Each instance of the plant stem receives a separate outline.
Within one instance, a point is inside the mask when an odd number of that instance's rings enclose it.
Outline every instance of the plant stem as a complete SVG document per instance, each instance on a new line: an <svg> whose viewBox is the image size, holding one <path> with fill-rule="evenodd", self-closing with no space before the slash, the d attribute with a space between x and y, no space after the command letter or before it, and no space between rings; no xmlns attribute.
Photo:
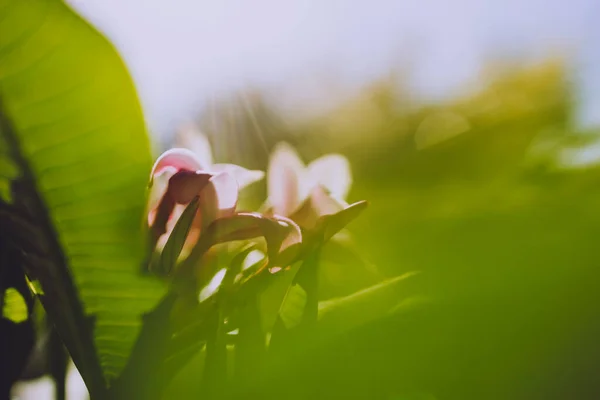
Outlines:
<svg viewBox="0 0 600 400"><path fill-rule="evenodd" d="M302 328L316 324L318 313L319 289L319 264L321 252L321 247L319 246L311 252L311 253L305 261L303 266L295 277L295 283L301 286L306 291L307 299L302 320L300 324Z"/></svg>
<svg viewBox="0 0 600 400"><path fill-rule="evenodd" d="M273 329L271 340L269 344L269 352L276 353L281 351L286 347L299 345L306 332L316 324L318 316L319 282L318 278L319 274L319 263L321 251L321 247L317 245L309 254L303 263L294 279L293 284L297 284L305 290L307 298L301 321L297 326L291 329L287 329L279 316Z"/></svg>
<svg viewBox="0 0 600 400"><path fill-rule="evenodd" d="M235 352L235 376L236 382L242 385L248 384L252 377L257 376L257 369L261 370L266 352L266 348L265 335L261 327L260 321L260 313L258 307L256 295L241 312L241 318Z"/></svg>
<svg viewBox="0 0 600 400"><path fill-rule="evenodd" d="M176 299L176 294L171 292L164 297L154 310L143 316L143 326L129 358L128 362L120 376L111 387L108 399L131 400L137 399L144 400L159 399L167 383L160 374L160 367L164 361L171 333L171 327L169 323L170 312Z"/></svg>
<svg viewBox="0 0 600 400"><path fill-rule="evenodd" d="M66 374L68 361L67 354L62 341L59 336L55 328L49 322L50 336L48 345L49 349L48 357L50 372L55 383L55 400L66 400Z"/></svg>
<svg viewBox="0 0 600 400"><path fill-rule="evenodd" d="M217 399L221 396L227 380L227 354L226 343L224 339L224 328L223 323L222 314L219 310L213 322L215 328L210 330L210 333L206 343L206 355L202 380L202 392L204 396L209 399Z"/></svg>

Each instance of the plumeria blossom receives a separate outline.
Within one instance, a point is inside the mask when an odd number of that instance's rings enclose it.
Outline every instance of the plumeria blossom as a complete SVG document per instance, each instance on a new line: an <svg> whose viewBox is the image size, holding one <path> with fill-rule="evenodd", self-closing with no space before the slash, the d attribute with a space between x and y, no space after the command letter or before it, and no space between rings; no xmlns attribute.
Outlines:
<svg viewBox="0 0 600 400"><path fill-rule="evenodd" d="M279 143L275 148L270 159L267 178L268 198L267 202L270 212L289 217L306 229L313 228L320 217L338 213L349 206L345 199L350 187L352 180L349 163L344 156L337 154L329 154L316 159L306 166L293 148L286 143Z"/></svg>
<svg viewBox="0 0 600 400"><path fill-rule="evenodd" d="M237 203L238 193L238 185L234 177L228 172L211 173L205 170L200 160L190 149L175 148L167 151L158 158L152 169L150 179L150 189L148 209L148 225L151 231L152 243L162 249L184 208L198 195L200 205L194 219L185 247L189 248L199 236L201 230L210 224L215 219L233 215Z"/></svg>
<svg viewBox="0 0 600 400"><path fill-rule="evenodd" d="M249 170L236 164L218 163L214 163L213 158L212 149L207 137L192 124L188 124L178 131L176 138L176 146L186 148L193 152L202 166L202 169L206 172L215 174L222 172L227 172L233 176L236 180L240 190L253 183L262 180L265 172L257 170Z"/></svg>
<svg viewBox="0 0 600 400"><path fill-rule="evenodd" d="M258 213L236 212L239 186L236 180L230 172L207 172L195 153L188 149L177 148L166 151L158 158L151 172L148 211L148 224L151 234L151 247L162 251L183 214L191 223L180 254L181 258L188 258L189 263L196 263L209 248L215 244L239 240L248 240L263 236L269 244L269 259L272 264L283 257L290 258L302 240L300 229L295 222L282 216L265 216ZM194 201L194 207L191 215L185 208Z"/></svg>

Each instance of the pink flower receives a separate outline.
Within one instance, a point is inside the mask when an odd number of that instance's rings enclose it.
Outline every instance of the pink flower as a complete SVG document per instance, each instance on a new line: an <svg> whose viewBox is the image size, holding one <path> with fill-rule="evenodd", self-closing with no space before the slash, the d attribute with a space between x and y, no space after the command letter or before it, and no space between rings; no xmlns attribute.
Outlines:
<svg viewBox="0 0 600 400"><path fill-rule="evenodd" d="M272 213L289 217L305 228L312 228L318 219L323 216L336 214L348 207L345 198L349 190L352 180L349 163L344 156L337 154L328 154L313 161L306 167L292 147L285 143L280 143L275 148L271 156L267 175L268 205Z"/></svg>
<svg viewBox="0 0 600 400"><path fill-rule="evenodd" d="M177 146L191 150L195 155L197 160L202 164L202 168L205 172L214 173L227 172L233 176L237 182L240 190L253 183L262 180L265 172L257 170L250 170L234 164L220 163L214 163L211 147L207 137L192 124L186 124L177 132L176 141Z"/></svg>
<svg viewBox="0 0 600 400"><path fill-rule="evenodd" d="M191 150L176 148L167 151L160 156L155 163L150 176L150 190L148 208L148 223L151 233L152 246L163 247L185 207L198 195L200 204L184 247L184 253L196 242L202 229L208 226L213 220L232 215L235 211L238 195L238 185L234 177L228 172L213 173L206 171L198 157Z"/></svg>

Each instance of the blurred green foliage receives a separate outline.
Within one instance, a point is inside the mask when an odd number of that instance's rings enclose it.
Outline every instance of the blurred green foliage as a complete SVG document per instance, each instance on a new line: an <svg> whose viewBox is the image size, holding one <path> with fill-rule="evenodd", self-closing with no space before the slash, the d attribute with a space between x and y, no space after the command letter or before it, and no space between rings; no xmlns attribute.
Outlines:
<svg viewBox="0 0 600 400"><path fill-rule="evenodd" d="M380 276L393 276L417 269L423 273L402 290L434 297L435 304L392 316L341 337L335 346L318 347L298 355L298 364L280 369L268 387L257 385L256 394L274 398L491 399L598 399L600 387L596 376L600 363L599 337L600 255L596 250L600 223L600 168L594 165L575 167L568 165L568 157L598 139L597 132L579 132L574 120L576 106L574 90L562 61L553 60L526 68L501 71L476 93L439 104L421 105L392 81L381 80L331 112L306 121L291 123L271 106L268 99L255 92L225 101L200 118L201 126L216 144L217 158L253 168L265 168L268 152L278 140L286 140L297 146L307 161L327 152L342 152L352 161L355 184L349 200L366 199L372 204L366 215L351 226L354 241L377 271L367 268L370 263L348 262L328 266L329 286L325 297L341 295L376 282Z"/></svg>

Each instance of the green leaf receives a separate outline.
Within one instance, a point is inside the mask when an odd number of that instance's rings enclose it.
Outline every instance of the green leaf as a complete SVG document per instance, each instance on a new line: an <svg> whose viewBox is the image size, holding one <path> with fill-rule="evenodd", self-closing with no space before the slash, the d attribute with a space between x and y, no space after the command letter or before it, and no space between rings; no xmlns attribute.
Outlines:
<svg viewBox="0 0 600 400"><path fill-rule="evenodd" d="M261 236L267 241L268 253L271 259L276 259L282 244L287 237L295 233L298 228L285 221L274 218L266 217L257 213L238 213L234 215L214 221L209 227L205 240L212 240L213 243L221 243L236 240L245 240L255 238Z"/></svg>
<svg viewBox="0 0 600 400"><path fill-rule="evenodd" d="M0 112L2 121L0 140L0 224L3 234L12 246L20 250L27 274L32 282L38 281L44 293L40 299L58 329L93 396L102 394L105 379L115 378L123 367L142 324L140 315L150 310L164 292L159 282L138 276L145 249L140 227L144 207L145 187L151 163L150 151L142 114L132 81L122 61L110 43L59 0L0 0Z"/></svg>
<svg viewBox="0 0 600 400"><path fill-rule="evenodd" d="M300 285L296 284L289 288L281 307L280 314L280 318L287 329L291 329L299 325L302 319L307 302L307 293Z"/></svg>
<svg viewBox="0 0 600 400"><path fill-rule="evenodd" d="M279 314L283 303L290 287L300 268L301 263L297 262L288 269L283 270L273 275L267 287L258 294L258 302L263 332L271 332Z"/></svg>
<svg viewBox="0 0 600 400"><path fill-rule="evenodd" d="M20 323L26 321L28 318L28 309L25 300L18 290L14 288L9 288L5 290L4 295L2 311L2 317L3 317L15 323Z"/></svg>
<svg viewBox="0 0 600 400"><path fill-rule="evenodd" d="M315 336L322 340L376 320L389 314L408 310L429 301L427 298L421 297L412 293L411 285L418 276L417 272L410 272L362 290L345 297L320 302L318 320L316 327Z"/></svg>
<svg viewBox="0 0 600 400"><path fill-rule="evenodd" d="M344 228L352 221L358 217L368 206L368 201L360 201L350 205L344 209L334 214L325 215L320 218L317 224L318 229L322 229L323 235L323 240L327 241L331 238L338 232Z"/></svg>
<svg viewBox="0 0 600 400"><path fill-rule="evenodd" d="M177 285L184 286L190 282L189 277L196 264L209 248L217 244L233 241L246 240L262 237L266 240L269 265L287 265L296 255L302 239L299 227L292 221L276 217L267 217L258 213L237 213L230 216L214 220L202 234L198 242L188 256L177 269L176 279Z"/></svg>
<svg viewBox="0 0 600 400"><path fill-rule="evenodd" d="M171 233L161 254L160 261L158 268L161 274L167 274L172 271L177 261L182 250L199 207L199 198L197 195L187 206L181 215Z"/></svg>
<svg viewBox="0 0 600 400"><path fill-rule="evenodd" d="M1 337L0 350L0 397L9 398L9 392L14 383L23 376L30 356L35 346L35 335L33 318L30 317L35 303L31 293L28 289L23 269L20 264L18 252L9 246L6 240L0 235L0 339Z"/></svg>
<svg viewBox="0 0 600 400"><path fill-rule="evenodd" d="M321 245L319 245L308 253L302 261L292 282L286 289L285 296L279 304L278 321L274 324L269 344L270 348L276 352L282 351L284 347L294 347L303 341L306 332L310 332L317 321L318 315L318 302L319 284L318 275Z"/></svg>
<svg viewBox="0 0 600 400"><path fill-rule="evenodd" d="M171 326L168 321L177 296L173 293L168 293L152 311L143 316L144 323L127 363L118 379L114 381L106 398L115 399L159 399L162 391L168 382L169 377L165 376L162 371L167 353L169 340L172 334Z"/></svg>

